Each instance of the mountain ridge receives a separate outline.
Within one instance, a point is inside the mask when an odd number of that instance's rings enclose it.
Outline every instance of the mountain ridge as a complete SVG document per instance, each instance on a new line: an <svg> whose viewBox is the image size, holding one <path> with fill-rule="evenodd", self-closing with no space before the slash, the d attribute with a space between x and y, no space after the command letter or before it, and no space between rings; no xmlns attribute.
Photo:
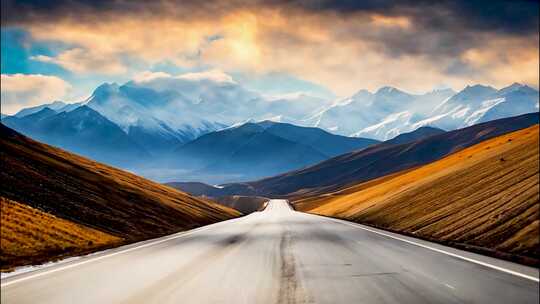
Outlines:
<svg viewBox="0 0 540 304"><path fill-rule="evenodd" d="M365 149L344 154L305 168L291 171L286 173L249 182L223 184L220 189L214 191L213 196L226 195L256 195L268 197L291 197L325 192L343 187L351 183L357 183L370 180L400 171L408 169L434 161L446 155L499 135L525 128L538 123L539 119L539 113L531 113L523 115L487 122L472 126L427 137L413 142L395 145L382 143Z"/></svg>
<svg viewBox="0 0 540 304"><path fill-rule="evenodd" d="M71 111L58 113L46 107L35 113L20 117L13 116L1 120L5 125L37 140L101 161L115 165L126 166L134 165L141 159L150 157L148 152L136 143L115 124L88 106L84 105Z"/></svg>
<svg viewBox="0 0 540 304"><path fill-rule="evenodd" d="M312 164L343 152L363 148L378 142L373 140L358 138L350 138L334 135L322 130L269 121L263 121L258 123L250 122L206 134L188 143L177 148L170 157L169 166L178 162L186 164L184 168L195 170L198 175L210 174L219 175L240 176L241 179L256 178L303 167Z"/></svg>

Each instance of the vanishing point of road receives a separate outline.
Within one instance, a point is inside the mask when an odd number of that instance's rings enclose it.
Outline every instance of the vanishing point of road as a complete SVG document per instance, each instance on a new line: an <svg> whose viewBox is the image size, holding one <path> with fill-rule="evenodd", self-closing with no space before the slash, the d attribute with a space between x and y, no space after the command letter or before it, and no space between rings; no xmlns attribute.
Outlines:
<svg viewBox="0 0 540 304"><path fill-rule="evenodd" d="M271 200L264 211L182 233L106 251L4 279L1 286L1 303L227 303L413 303L539 303L538 270L351 223L293 211L285 200Z"/></svg>

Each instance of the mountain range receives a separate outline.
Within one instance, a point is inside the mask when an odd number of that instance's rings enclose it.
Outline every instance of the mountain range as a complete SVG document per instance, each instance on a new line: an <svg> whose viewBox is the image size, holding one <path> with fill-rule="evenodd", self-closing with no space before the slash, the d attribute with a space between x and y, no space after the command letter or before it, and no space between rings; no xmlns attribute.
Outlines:
<svg viewBox="0 0 540 304"><path fill-rule="evenodd" d="M86 105L82 105L70 111L57 112L48 107L44 107L27 115L17 115L5 118L1 121L7 126L35 139L99 161L118 166L128 168L135 166L141 161L150 157L149 153L118 126Z"/></svg>
<svg viewBox="0 0 540 304"><path fill-rule="evenodd" d="M215 183L253 179L276 174L314 164L334 156L354 150L361 149L379 142L371 139L346 137L329 133L324 130L268 121L258 122L250 122L208 133L184 144L177 142L169 142L170 148L160 153L155 149L150 151L141 142L161 144L157 139L146 132L146 137L140 133L126 132L119 126L88 106L84 105L70 111L57 112L47 107L43 107L28 115L19 115L3 118L4 124L33 138L105 163L116 165L158 180L163 180L180 178L184 180L202 180Z"/></svg>
<svg viewBox="0 0 540 304"><path fill-rule="evenodd" d="M337 155L368 146L366 138L387 140L423 127L449 131L490 120L538 111L538 91L525 85L515 84L499 90L479 85L469 86L457 93L450 89L437 90L424 94L411 94L392 87L383 87L374 93L362 90L350 97L335 101L331 101L301 93L276 96L266 96L247 89L224 73L203 72L173 76L157 72L122 84L108 83L99 86L84 102L69 104L60 101L24 109L12 116L2 116L2 123L30 137L106 163L119 166L157 180L200 180L213 183L254 179L303 167ZM350 138L359 137L359 141Z"/></svg>
<svg viewBox="0 0 540 304"><path fill-rule="evenodd" d="M450 89L439 90L420 95L410 94L391 87L384 87L373 93L363 90L354 95L339 102L307 120L307 124L331 130L335 133L350 136L359 136L384 140L392 138L402 133L413 131L423 126L429 126L447 130L452 130L491 120L538 111L538 90L525 85L515 83L499 90L491 87L479 85L469 86L457 93Z"/></svg>
<svg viewBox="0 0 540 304"><path fill-rule="evenodd" d="M417 140L400 144L389 144L384 142L365 149L344 154L305 168L250 182L224 184L218 187L209 188L208 196L243 195L256 195L270 197L289 197L319 194L335 190L346 186L352 183L358 183L371 180L397 172L413 168L436 160L485 140L504 134L528 127L539 123L539 113L531 113L523 115L491 121L456 130L425 137L419 135L409 134L410 139L417 136ZM189 188L184 188L179 184L175 185L189 193Z"/></svg>
<svg viewBox="0 0 540 304"><path fill-rule="evenodd" d="M366 147L379 142L371 139L346 137L332 134L317 128L298 127L294 125L269 121L256 123L249 122L244 124L209 133L175 149L162 163L166 161L166 165L160 167L172 167L193 170L191 179L216 180L244 180L263 177L311 165L337 155Z"/></svg>
<svg viewBox="0 0 540 304"><path fill-rule="evenodd" d="M138 77L121 85L114 83L105 83L95 89L88 99L76 104L67 104L59 101L21 110L15 116L21 117L38 111L46 107L58 112L69 111L80 105L85 104L116 124L149 152L158 154L210 132L251 120L256 121L270 120L311 127L317 127L336 134L386 140L424 126L436 127L448 131L491 120L538 111L539 93L537 89L518 83L499 89L478 84L466 87L458 92L451 89L438 89L422 94L414 94L389 86L383 87L374 92L361 90L349 97L336 100L330 100L300 92L270 96L248 89L223 72L211 71L174 76L163 73L152 73L143 77Z"/></svg>

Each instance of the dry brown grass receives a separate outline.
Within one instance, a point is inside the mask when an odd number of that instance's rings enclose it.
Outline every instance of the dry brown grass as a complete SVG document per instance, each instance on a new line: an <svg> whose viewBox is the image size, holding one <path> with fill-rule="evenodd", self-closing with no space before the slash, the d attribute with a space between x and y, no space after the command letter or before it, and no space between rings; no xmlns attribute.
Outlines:
<svg viewBox="0 0 540 304"><path fill-rule="evenodd" d="M410 169L380 177L366 182L343 187L341 190L333 192L320 194L323 190L319 189L315 189L311 192L303 193L300 195L288 197L296 210L306 211L309 210L314 209L325 204L334 197L339 197L348 194L352 194L377 185L410 171Z"/></svg>
<svg viewBox="0 0 540 304"><path fill-rule="evenodd" d="M0 157L2 161L2 170L0 170L0 196L12 200L71 222L95 229L110 235L123 239L124 243L134 242L157 237L233 218L242 215L237 211L203 198L198 198L172 188L162 185L132 174L29 139L0 124Z"/></svg>
<svg viewBox="0 0 540 304"><path fill-rule="evenodd" d="M342 218L445 243L486 251L503 256L524 257L521 261L536 263L540 254L538 226L539 206L539 127L535 126L488 140L429 164L382 181L361 184L329 195L304 199L297 204L298 209L317 214Z"/></svg>
<svg viewBox="0 0 540 304"><path fill-rule="evenodd" d="M1 216L0 239L0 259L2 266L1 271L9 270L12 266L17 265L40 262L49 260L51 256L60 256L68 254L79 254L97 249L116 245L121 243L122 239L97 230L82 226L54 216L14 201L0 197Z"/></svg>

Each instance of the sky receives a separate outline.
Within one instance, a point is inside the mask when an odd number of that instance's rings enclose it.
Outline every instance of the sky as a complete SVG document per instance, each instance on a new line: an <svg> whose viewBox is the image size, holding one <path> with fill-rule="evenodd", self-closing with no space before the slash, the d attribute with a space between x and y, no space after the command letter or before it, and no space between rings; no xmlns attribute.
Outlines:
<svg viewBox="0 0 540 304"><path fill-rule="evenodd" d="M149 72L162 72L173 75L220 70L248 88L266 94L281 94L303 92L329 99L351 95L361 89L374 91L383 86L393 86L416 94L442 87L451 87L458 90L470 84L490 85L499 88L517 81L538 88L539 68L539 1L427 1L345 0L337 1L275 0L265 1L161 0L151 1L103 0L85 1L69 0L47 1L24 1L2 0L1 57L2 113L12 114L21 108L56 100L79 101L89 96L94 88L105 82L123 83Z"/></svg>

